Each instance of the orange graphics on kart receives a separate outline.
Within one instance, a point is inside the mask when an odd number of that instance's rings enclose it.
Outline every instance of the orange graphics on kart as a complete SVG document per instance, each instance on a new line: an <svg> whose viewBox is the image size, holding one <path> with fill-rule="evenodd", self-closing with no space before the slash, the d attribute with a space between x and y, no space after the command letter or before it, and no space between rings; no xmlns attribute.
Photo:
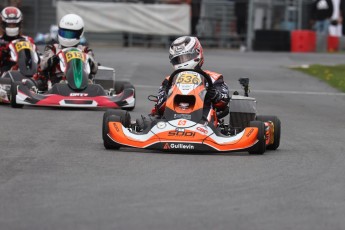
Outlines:
<svg viewBox="0 0 345 230"><path fill-rule="evenodd" d="M254 98L248 97L248 88L249 80L240 83L245 87L246 96L233 95L228 108L223 114L219 114L209 105L204 101L208 86L212 86L212 81L210 76L206 73L202 71L192 70L184 70L180 69L171 74L169 81L170 88L166 102L166 108L162 117L155 119L147 119L140 125L138 121L132 121L129 113L125 111L113 110L109 110L104 114L102 132L104 145L106 149L118 149L123 146L136 148L186 152L212 152L247 151L254 154L263 154L266 149L277 149L280 141L280 120L275 116L256 116L256 102ZM229 124L225 123L223 117L227 116L230 109Z"/></svg>

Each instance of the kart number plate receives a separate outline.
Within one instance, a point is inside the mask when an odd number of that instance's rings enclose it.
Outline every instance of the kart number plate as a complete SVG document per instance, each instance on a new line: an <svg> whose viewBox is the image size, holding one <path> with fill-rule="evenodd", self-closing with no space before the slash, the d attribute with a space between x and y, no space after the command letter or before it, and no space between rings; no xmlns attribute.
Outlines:
<svg viewBox="0 0 345 230"><path fill-rule="evenodd" d="M194 74L188 73L184 73L179 76L178 77L176 81L177 84L192 84L199 85L201 83L201 79L200 76Z"/></svg>
<svg viewBox="0 0 345 230"><path fill-rule="evenodd" d="M16 51L19 52L20 50L27 49L32 50L32 44L30 42L26 41L19 41L21 42L17 42L15 45Z"/></svg>
<svg viewBox="0 0 345 230"><path fill-rule="evenodd" d="M84 61L84 56L82 52L78 51L70 51L65 54L66 58L66 61L69 62L74 59L79 59L83 61Z"/></svg>

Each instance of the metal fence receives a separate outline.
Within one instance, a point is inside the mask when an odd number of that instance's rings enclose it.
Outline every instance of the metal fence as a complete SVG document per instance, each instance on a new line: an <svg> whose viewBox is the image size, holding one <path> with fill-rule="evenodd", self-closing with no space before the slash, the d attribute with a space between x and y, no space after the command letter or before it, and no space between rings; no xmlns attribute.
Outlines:
<svg viewBox="0 0 345 230"><path fill-rule="evenodd" d="M248 0L248 19L247 29L246 42L248 49L252 49L252 44L255 37L255 30L273 30L290 31L298 29L312 29L310 22L311 5L314 0Z"/></svg>
<svg viewBox="0 0 345 230"><path fill-rule="evenodd" d="M236 19L234 10L235 10L235 1L219 0L203 0L201 7L201 12L198 24L197 25L197 35L200 39L204 45L216 47L234 47L239 46L240 38L241 34L236 34Z"/></svg>
<svg viewBox="0 0 345 230"><path fill-rule="evenodd" d="M231 48L239 48L245 45L251 48L255 33L254 32L259 29L276 30L292 30L298 28L304 29L309 28L309 10L312 0L200 0L200 12L196 26L196 34L200 39L204 46ZM26 0L21 2L20 6L24 15L24 32L34 37L37 32L48 32L50 25L57 23L56 14L56 0ZM98 34L94 33L85 33L89 42L111 42L119 45L138 46L168 46L175 36L164 36L133 34L127 34L120 32ZM168 0L148 0L144 1L136 0L104 0L99 2L117 2L148 3L157 4L164 3Z"/></svg>

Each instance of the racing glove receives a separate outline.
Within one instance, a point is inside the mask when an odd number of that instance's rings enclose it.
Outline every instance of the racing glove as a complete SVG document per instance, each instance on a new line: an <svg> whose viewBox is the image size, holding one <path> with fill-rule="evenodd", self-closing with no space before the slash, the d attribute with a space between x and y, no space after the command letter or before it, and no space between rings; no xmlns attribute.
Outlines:
<svg viewBox="0 0 345 230"><path fill-rule="evenodd" d="M158 101L157 102L157 108L160 108L164 103L167 97L167 94L165 90L163 90L160 92L159 93L157 97Z"/></svg>
<svg viewBox="0 0 345 230"><path fill-rule="evenodd" d="M155 106L155 112L159 114L163 114L163 113L165 109L165 102L167 98L167 91L166 87L162 86L163 87L160 87L157 97L157 102Z"/></svg>
<svg viewBox="0 0 345 230"><path fill-rule="evenodd" d="M88 54L94 56L93 50L86 46L83 48L83 52Z"/></svg>
<svg viewBox="0 0 345 230"><path fill-rule="evenodd" d="M56 55L53 55L53 56L49 58L47 62L48 68L51 68L49 69L53 68L57 63L58 65L59 59L60 58Z"/></svg>
<svg viewBox="0 0 345 230"><path fill-rule="evenodd" d="M221 99L221 95L219 91L214 87L210 87L207 89L206 98L208 98L213 102L217 102Z"/></svg>

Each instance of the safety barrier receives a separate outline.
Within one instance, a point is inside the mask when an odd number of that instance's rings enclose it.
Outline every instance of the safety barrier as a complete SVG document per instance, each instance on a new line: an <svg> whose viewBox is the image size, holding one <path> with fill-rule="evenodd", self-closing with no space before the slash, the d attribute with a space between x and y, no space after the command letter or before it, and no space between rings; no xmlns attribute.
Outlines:
<svg viewBox="0 0 345 230"><path fill-rule="evenodd" d="M291 32L295 30L306 30L311 29L309 22L310 17L309 13L312 0L281 0L277 1L257 0L201 0L201 10L198 19L195 35L199 37L204 46L231 48L238 48L255 42L255 31L260 30L286 30ZM96 32L86 31L85 36L90 43L97 42L113 43L118 45L137 46L142 46L147 47L154 46L167 47L175 37L189 33L183 33L159 34L130 31L123 29L100 33ZM24 21L24 33L34 37L39 32L44 33L48 32L51 24L56 24L59 18L56 8L60 1L27 0L22 2L22 9L26 19ZM316 52L325 52L328 50L336 51L345 49L345 44L343 37L339 38L338 46L336 39L316 37ZM163 5L168 0L104 0L97 1L98 6L105 4L136 4L143 8L146 5L154 6ZM97 2L92 0L74 1L64 0L71 4L82 2ZM238 6L242 7L240 11L242 13L237 15ZM310 49L306 47L299 48L305 51ZM242 22L238 21L242 14ZM292 51L299 50L295 46ZM94 20L92 16L85 19L89 19ZM253 3L252 7L249 3Z"/></svg>

